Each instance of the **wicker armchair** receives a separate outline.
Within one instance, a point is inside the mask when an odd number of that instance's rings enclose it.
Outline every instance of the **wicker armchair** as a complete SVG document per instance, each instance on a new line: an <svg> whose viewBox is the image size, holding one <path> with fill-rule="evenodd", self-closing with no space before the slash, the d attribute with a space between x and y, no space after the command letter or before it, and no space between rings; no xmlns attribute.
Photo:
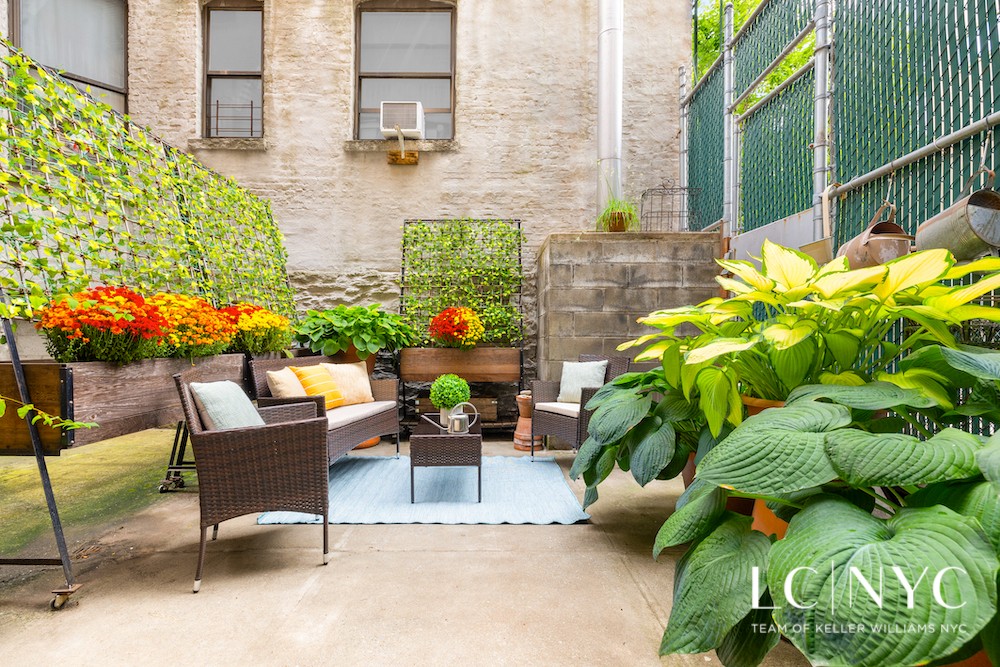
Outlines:
<svg viewBox="0 0 1000 667"><path fill-rule="evenodd" d="M258 408L265 426L210 431L204 429L188 384L199 380L199 370L173 375L179 393L197 466L199 493L201 535L197 567L193 590L196 594L200 589L206 552L208 527L213 526L212 540L217 539L219 522L248 514L269 511L295 511L323 516L323 564L329 561L328 515L329 499L328 461L326 444L327 422L312 401Z"/></svg>
<svg viewBox="0 0 1000 667"><path fill-rule="evenodd" d="M397 459L400 451L399 430L398 379L372 379L371 383L372 393L376 403L365 405L374 407L374 412L327 429L327 439L329 463L333 463L361 443L371 438L389 435L394 436ZM252 360L249 365L251 383L259 406L264 407L304 401L314 401L323 415L323 397L274 398L267 384L266 372L278 370L290 366L304 366L336 362L329 356L313 356L284 359Z"/></svg>
<svg viewBox="0 0 1000 667"><path fill-rule="evenodd" d="M536 436L556 436L570 443L575 451L586 438L592 412L583 408L600 387L583 388L580 405L556 402L559 391L559 382L534 380L532 384L532 425L531 456L533 461ZM593 355L580 355L579 361L592 361L609 360L604 380L605 383L628 371L630 361L628 357Z"/></svg>

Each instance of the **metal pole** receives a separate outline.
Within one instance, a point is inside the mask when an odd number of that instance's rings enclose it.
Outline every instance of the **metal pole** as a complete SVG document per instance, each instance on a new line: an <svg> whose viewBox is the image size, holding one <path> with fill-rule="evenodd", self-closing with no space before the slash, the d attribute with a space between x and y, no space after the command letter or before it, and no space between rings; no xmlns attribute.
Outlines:
<svg viewBox="0 0 1000 667"><path fill-rule="evenodd" d="M679 182L681 189L680 231L687 231L689 227L688 210L689 203L687 191L688 183L688 157L689 153L688 142L688 119L689 107L685 100L687 96L688 74L685 67L681 65L679 69L680 121L680 143Z"/></svg>
<svg viewBox="0 0 1000 667"><path fill-rule="evenodd" d="M723 73L724 81L723 104L724 113L723 194L723 223L722 233L723 237L731 237L735 220L734 177L735 173L734 138L735 134L732 107L734 95L734 66L732 50L733 23L734 9L732 3L727 3L725 10L725 20L723 54Z"/></svg>
<svg viewBox="0 0 1000 667"><path fill-rule="evenodd" d="M815 53L814 57L815 81L814 106L813 171L813 211L814 239L823 238L823 209L822 198L827 186L829 165L828 160L829 82L830 47L829 38L829 0L817 0L815 19Z"/></svg>
<svg viewBox="0 0 1000 667"><path fill-rule="evenodd" d="M620 198L622 194L622 134L624 61L623 56L623 0L599 0L598 73L598 207L598 214L602 211L611 197Z"/></svg>

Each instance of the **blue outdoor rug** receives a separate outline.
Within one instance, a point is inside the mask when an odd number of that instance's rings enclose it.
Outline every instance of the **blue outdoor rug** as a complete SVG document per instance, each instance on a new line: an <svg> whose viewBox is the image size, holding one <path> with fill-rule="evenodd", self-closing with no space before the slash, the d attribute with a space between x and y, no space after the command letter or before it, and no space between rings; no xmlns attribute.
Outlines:
<svg viewBox="0 0 1000 667"><path fill-rule="evenodd" d="M552 458L506 457L484 457L482 461L482 503L477 503L477 476L475 467L416 467L415 472L415 504L410 504L410 462L408 457L346 456L330 468L330 524L553 524L570 524L589 519L568 485L558 464ZM266 512L257 519L259 524L319 523L319 515L291 512Z"/></svg>

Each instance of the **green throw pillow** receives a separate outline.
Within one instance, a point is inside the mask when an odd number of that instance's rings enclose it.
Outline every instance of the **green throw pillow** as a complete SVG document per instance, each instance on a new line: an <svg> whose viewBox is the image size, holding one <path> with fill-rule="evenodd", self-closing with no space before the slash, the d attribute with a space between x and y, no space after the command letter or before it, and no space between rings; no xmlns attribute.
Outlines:
<svg viewBox="0 0 1000 667"><path fill-rule="evenodd" d="M229 380L209 383L190 382L190 387L199 415L206 430L221 430L264 425L265 423L243 390L235 383Z"/></svg>
<svg viewBox="0 0 1000 667"><path fill-rule="evenodd" d="M599 388L605 384L604 379L608 363L606 360L587 362L563 362L559 394L557 398L557 402L576 403L581 403L582 388Z"/></svg>

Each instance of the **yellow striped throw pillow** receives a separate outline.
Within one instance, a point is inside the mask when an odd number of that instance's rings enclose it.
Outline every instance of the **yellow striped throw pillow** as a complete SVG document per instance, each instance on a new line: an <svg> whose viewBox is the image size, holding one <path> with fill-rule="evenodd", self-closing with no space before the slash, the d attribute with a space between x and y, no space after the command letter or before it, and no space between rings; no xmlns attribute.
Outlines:
<svg viewBox="0 0 1000 667"><path fill-rule="evenodd" d="M332 377L326 370L318 365L313 366L299 367L292 366L288 367L293 371L305 390L307 395L312 396L321 395L325 397L325 405L327 410L343 405L344 399Z"/></svg>

